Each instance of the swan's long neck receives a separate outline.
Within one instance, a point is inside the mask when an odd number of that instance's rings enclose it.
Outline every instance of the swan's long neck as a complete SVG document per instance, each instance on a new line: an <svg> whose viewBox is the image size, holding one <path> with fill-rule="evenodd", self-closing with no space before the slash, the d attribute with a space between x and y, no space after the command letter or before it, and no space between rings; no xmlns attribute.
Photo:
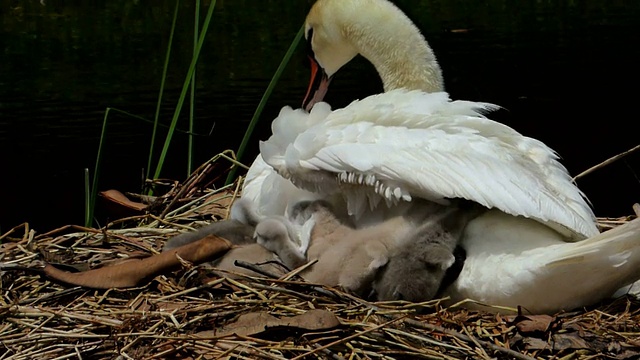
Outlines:
<svg viewBox="0 0 640 360"><path fill-rule="evenodd" d="M386 1L379 1L373 7L373 11L367 12L367 16L361 17L350 17L350 19L359 19L344 28L345 36L351 40L358 52L373 64L381 77L385 91L403 88L428 92L435 92L444 91L443 78L441 69L432 50L418 29L405 14L392 4Z"/></svg>

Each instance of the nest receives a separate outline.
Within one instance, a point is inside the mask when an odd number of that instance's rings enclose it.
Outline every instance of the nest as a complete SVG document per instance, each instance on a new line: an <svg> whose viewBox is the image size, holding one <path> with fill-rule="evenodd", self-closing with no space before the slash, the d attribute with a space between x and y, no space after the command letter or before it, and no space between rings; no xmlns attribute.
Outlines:
<svg viewBox="0 0 640 360"><path fill-rule="evenodd" d="M640 301L629 295L585 309L554 315L504 315L468 310L459 306L443 308L438 300L423 303L391 302L372 303L336 289L309 284L292 274L281 278L244 276L240 278L214 276L208 267L185 263L178 269L156 276L137 288L97 290L57 283L35 271L43 260L84 270L128 259L158 254L167 239L185 229L192 229L204 222L227 217L232 200L238 196L239 183L213 190L211 177L220 156L206 163L183 183L167 182L170 191L137 210L145 213L116 221L101 229L68 226L38 235L25 223L2 236L0 312L0 359L294 359L454 359L467 358L552 359L637 358L640 354ZM630 219L599 219L605 231ZM130 210L137 207L121 199L113 201Z"/></svg>

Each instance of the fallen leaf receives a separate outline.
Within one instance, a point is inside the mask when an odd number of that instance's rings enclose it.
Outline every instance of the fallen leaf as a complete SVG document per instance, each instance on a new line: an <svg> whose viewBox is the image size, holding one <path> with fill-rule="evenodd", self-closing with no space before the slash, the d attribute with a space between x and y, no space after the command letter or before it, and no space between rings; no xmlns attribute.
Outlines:
<svg viewBox="0 0 640 360"><path fill-rule="evenodd" d="M636 359L640 358L640 352L636 351L628 350L626 350L624 351L616 356L615 355L615 359L622 360L632 359Z"/></svg>
<svg viewBox="0 0 640 360"><path fill-rule="evenodd" d="M309 331L326 330L340 326L340 322L336 316L330 311L319 309L312 309L300 315L282 318L278 318L265 312L254 312L241 315L236 321L219 329L200 332L195 335L203 338L222 337L235 334L241 336L253 336L270 330L279 329L288 329L295 330L300 329Z"/></svg>
<svg viewBox="0 0 640 360"><path fill-rule="evenodd" d="M577 332L572 332L570 333L554 334L549 341L534 337L526 337L521 339L525 349L530 350L551 350L555 352L560 352L570 350L579 350L583 349L594 350L586 340L580 337Z"/></svg>
<svg viewBox="0 0 640 360"><path fill-rule="evenodd" d="M179 258L197 264L212 260L223 255L233 246L230 242L220 237L214 235L210 235L202 239L166 252L142 259L134 259L114 265L76 273L67 272L59 269L50 264L46 264L43 270L45 274L51 278L65 283L99 289L136 287L143 281L180 266Z"/></svg>
<svg viewBox="0 0 640 360"><path fill-rule="evenodd" d="M553 345L553 349L556 351L570 350L587 349L591 349L588 343L576 333L570 333L554 334L552 337Z"/></svg>
<svg viewBox="0 0 640 360"><path fill-rule="evenodd" d="M508 320L512 325L515 325L519 332L524 335L537 333L538 334L543 334L552 328L556 319L557 318L547 315L518 315L514 317L509 317Z"/></svg>
<svg viewBox="0 0 640 360"><path fill-rule="evenodd" d="M145 209L147 209L148 205L141 203L132 201L119 191L111 189L113 190L109 190L98 192L101 198L105 209L111 218L120 218L137 215L144 214Z"/></svg>
<svg viewBox="0 0 640 360"><path fill-rule="evenodd" d="M524 348L527 350L541 350L550 349L553 347L545 341L541 339L532 337L526 337L521 339L522 343L524 344Z"/></svg>

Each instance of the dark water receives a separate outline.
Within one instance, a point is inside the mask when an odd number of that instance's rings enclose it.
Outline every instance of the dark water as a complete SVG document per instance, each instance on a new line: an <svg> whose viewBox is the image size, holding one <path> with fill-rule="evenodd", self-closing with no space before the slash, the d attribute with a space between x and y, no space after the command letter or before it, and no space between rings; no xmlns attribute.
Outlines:
<svg viewBox="0 0 640 360"><path fill-rule="evenodd" d="M37 1L0 1L0 227L3 231L26 220L40 232L64 224L83 222L83 168L93 169L105 108L114 107L152 120L154 115L175 3L170 1L46 1L44 6ZM638 22L640 11L639 1L467 1L405 0L396 2L420 26L443 66L447 89L453 97L497 103L506 108L494 117L531 137L537 137L558 151L572 175L640 143L637 111L640 55ZM207 134L215 123L213 134L196 138L195 165L226 149L236 149L265 88L304 18L312 1L268 0L218 0L197 71L196 132ZM110 116L100 189L140 190L141 169L146 167L151 125L126 116ZM635 154L578 181L600 216L629 215L633 202L640 201L640 154ZM169 123L191 58L194 4L182 2L161 114L162 122ZM244 162L248 164L257 152L257 140L268 137L270 121L283 105L299 106L308 77L301 48L286 70L266 108ZM358 59L344 68L335 78L327 99L335 108L382 89L373 69L366 61ZM162 177L181 179L186 176L186 136L175 137ZM186 128L186 106L179 127Z"/></svg>

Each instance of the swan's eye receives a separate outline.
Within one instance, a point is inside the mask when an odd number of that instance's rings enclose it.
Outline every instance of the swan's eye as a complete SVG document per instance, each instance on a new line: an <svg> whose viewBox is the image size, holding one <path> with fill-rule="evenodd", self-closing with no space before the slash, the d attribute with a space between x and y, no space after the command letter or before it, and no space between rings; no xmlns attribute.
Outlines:
<svg viewBox="0 0 640 360"><path fill-rule="evenodd" d="M306 45L306 51L308 56L312 58L316 58L314 56L314 52L312 47L313 29L314 28L309 28L308 32L307 30Z"/></svg>
<svg viewBox="0 0 640 360"><path fill-rule="evenodd" d="M315 61L315 56L312 45L313 32L313 28L311 27L307 30L306 37L306 51L308 59L312 59L312 61ZM310 68L311 68L311 65L308 60L304 62L305 67Z"/></svg>

